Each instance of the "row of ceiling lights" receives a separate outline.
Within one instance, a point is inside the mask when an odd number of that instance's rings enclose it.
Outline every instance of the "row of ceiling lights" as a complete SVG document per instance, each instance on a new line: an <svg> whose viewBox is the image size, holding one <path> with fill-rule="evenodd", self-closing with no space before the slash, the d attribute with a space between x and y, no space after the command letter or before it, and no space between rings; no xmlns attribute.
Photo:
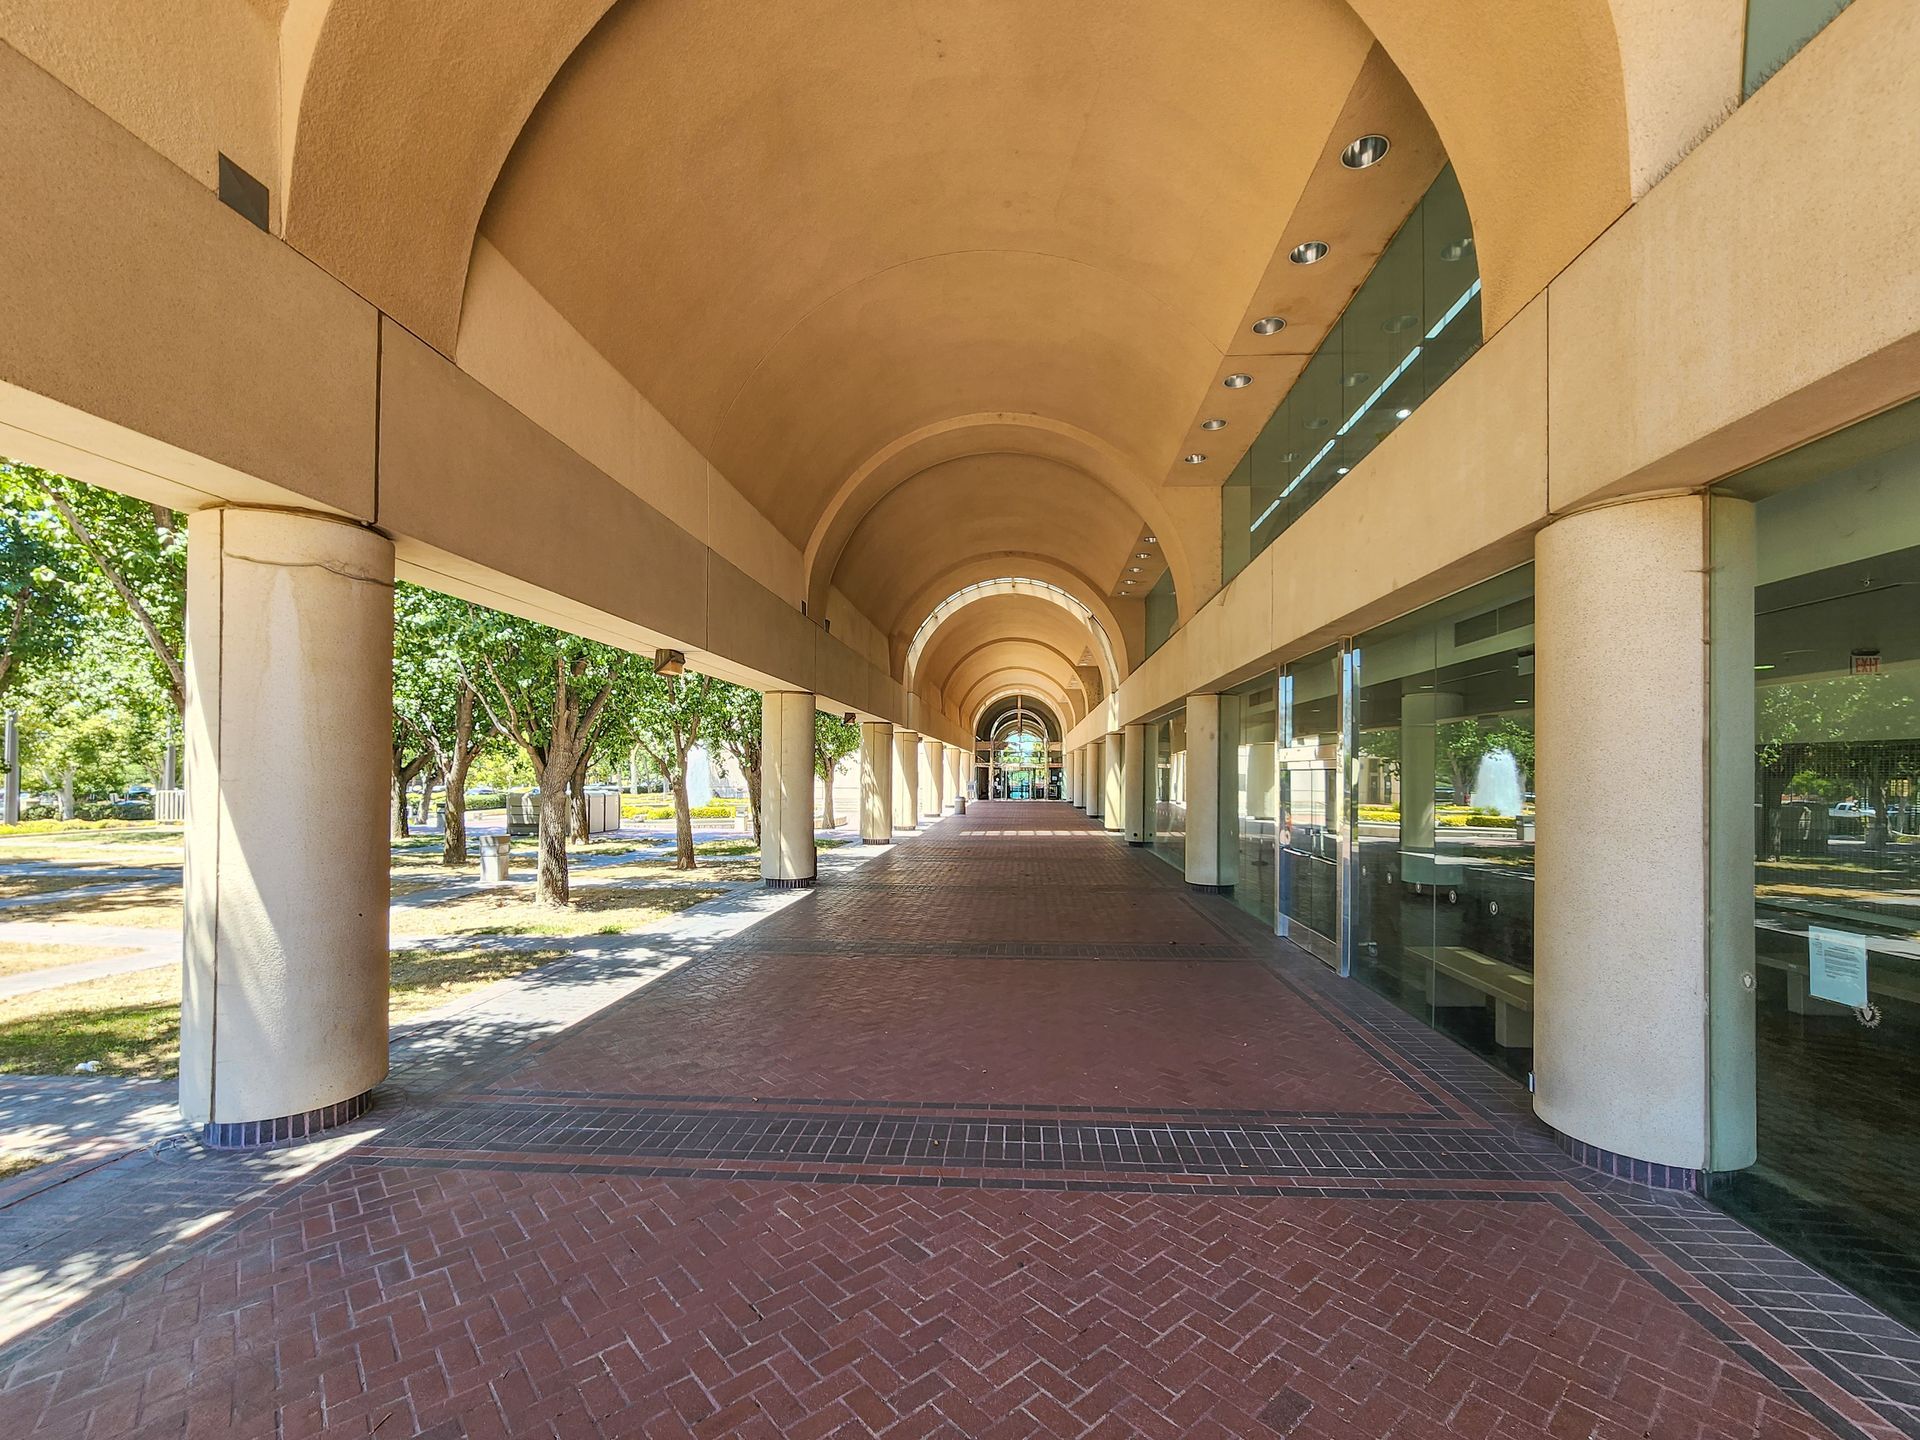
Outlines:
<svg viewBox="0 0 1920 1440"><path fill-rule="evenodd" d="M1346 145L1341 154L1341 164L1348 169L1363 170L1380 162L1390 150L1390 142L1385 136L1369 133ZM1326 242L1315 240L1301 243L1290 251L1289 260L1295 264L1310 265L1324 259L1331 249ZM1250 328L1256 335L1269 336L1285 328L1287 321L1283 316L1269 315L1256 320ZM1242 389L1254 383L1249 373L1237 372L1226 376L1222 383L1228 389ZM1228 422L1219 416L1202 421L1202 430L1217 431L1225 428ZM1196 465L1205 463L1209 457L1200 451L1183 456L1183 464Z"/></svg>
<svg viewBox="0 0 1920 1440"><path fill-rule="evenodd" d="M1148 550L1136 552L1134 559L1147 560L1152 558L1152 552ZM1136 565L1131 565L1128 570L1129 575L1138 575L1143 573L1143 567ZM1123 581L1123 595L1137 583L1130 578ZM1156 542L1156 537L1152 535L1143 536L1142 543L1152 547Z"/></svg>

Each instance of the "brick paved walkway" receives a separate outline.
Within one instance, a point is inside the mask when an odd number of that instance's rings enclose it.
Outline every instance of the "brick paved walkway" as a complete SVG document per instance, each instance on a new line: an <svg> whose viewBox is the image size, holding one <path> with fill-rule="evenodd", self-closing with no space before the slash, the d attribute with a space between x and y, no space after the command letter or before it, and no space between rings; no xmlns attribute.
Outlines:
<svg viewBox="0 0 1920 1440"><path fill-rule="evenodd" d="M1055 805L981 804L789 904L579 1023L469 1068L451 1092L369 1117L356 1143L0 1355L0 1435L852 1436L1755 1437L1920 1435L1920 1340L1692 1198L1651 1194L1577 1170L1527 1117L1526 1096L1481 1063L1268 937L1221 899L1188 895L1173 873Z"/></svg>

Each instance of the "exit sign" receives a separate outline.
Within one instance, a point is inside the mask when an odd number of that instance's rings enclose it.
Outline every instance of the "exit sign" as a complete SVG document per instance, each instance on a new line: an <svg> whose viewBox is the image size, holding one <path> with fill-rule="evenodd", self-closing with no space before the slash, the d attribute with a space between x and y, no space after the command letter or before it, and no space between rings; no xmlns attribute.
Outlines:
<svg viewBox="0 0 1920 1440"><path fill-rule="evenodd" d="M1881 672L1881 654L1877 651L1854 651L1851 656L1851 674L1856 676L1876 675Z"/></svg>

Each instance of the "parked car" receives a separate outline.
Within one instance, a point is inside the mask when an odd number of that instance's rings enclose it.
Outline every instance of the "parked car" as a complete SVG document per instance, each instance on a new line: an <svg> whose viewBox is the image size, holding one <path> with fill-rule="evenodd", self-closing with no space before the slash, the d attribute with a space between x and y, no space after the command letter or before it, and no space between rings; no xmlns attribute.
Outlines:
<svg viewBox="0 0 1920 1440"><path fill-rule="evenodd" d="M1873 807L1863 805L1856 800L1850 799L1833 804L1828 811L1829 817L1835 819L1870 819L1875 817L1877 812Z"/></svg>

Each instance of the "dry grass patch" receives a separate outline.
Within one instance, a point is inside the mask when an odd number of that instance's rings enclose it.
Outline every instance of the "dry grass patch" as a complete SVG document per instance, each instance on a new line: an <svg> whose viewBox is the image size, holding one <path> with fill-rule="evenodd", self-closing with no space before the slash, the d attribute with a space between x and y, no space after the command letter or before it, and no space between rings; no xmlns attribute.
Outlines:
<svg viewBox="0 0 1920 1440"><path fill-rule="evenodd" d="M712 887L668 888L614 885L574 887L572 906L560 911L539 907L531 884L485 890L395 910L390 925L395 936L448 934L577 936L628 933L646 928L683 911L727 892Z"/></svg>
<svg viewBox="0 0 1920 1440"><path fill-rule="evenodd" d="M134 953L132 948L76 944L11 942L4 939L4 931L0 931L0 976L20 974L101 960L115 959Z"/></svg>
<svg viewBox="0 0 1920 1440"><path fill-rule="evenodd" d="M180 975L178 966L168 965L62 986L0 1001L0 1074L67 1074L84 1061L98 1061L101 1074L149 1078L178 1076ZM508 948L474 944L452 949L394 951L390 957L390 1021L397 1022L424 1015L458 998L564 956L558 948Z"/></svg>

